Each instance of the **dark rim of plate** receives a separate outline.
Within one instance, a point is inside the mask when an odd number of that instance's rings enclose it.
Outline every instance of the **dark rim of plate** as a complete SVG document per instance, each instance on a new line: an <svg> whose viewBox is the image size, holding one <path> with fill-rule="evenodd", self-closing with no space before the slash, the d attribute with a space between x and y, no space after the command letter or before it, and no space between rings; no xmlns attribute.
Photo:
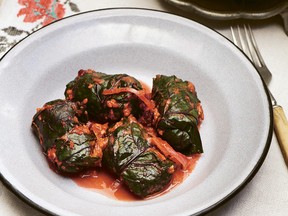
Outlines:
<svg viewBox="0 0 288 216"><path fill-rule="evenodd" d="M225 197L207 208L202 210L194 215L202 215L212 211L219 207L231 199L247 185L251 181L258 171L262 165L266 157L269 150L272 138L273 132L273 111L271 102L269 96L268 89L262 78L258 72L259 77L261 78L263 87L266 93L270 115L270 120L269 131L266 142L265 146L261 155L254 168L243 182L229 194ZM0 65L3 58L15 47L19 45L24 40L28 38L36 32L40 31L44 28L49 28L50 25L54 25L62 20L68 19L72 17L81 16L82 14L93 13L100 11L113 10L135 10L148 11L166 14L170 16L175 16L180 17L187 22L193 22L197 23L197 22L170 12L167 12L153 9L130 7L122 7L120 8L113 8L97 9L89 11L81 12L80 13L65 17L59 20L57 20L35 31L22 39L17 43L0 58ZM30 199L24 194L16 188L4 177L0 171L0 179L5 186L19 198L23 201L30 206L47 215L58 215L48 209L44 208L35 202ZM205 26L207 28L227 39L227 41L233 44L229 39L215 30L209 27ZM246 56L242 50L235 46L239 50ZM254 65L247 56L246 58L250 61L252 65ZM257 71L259 70L254 67Z"/></svg>

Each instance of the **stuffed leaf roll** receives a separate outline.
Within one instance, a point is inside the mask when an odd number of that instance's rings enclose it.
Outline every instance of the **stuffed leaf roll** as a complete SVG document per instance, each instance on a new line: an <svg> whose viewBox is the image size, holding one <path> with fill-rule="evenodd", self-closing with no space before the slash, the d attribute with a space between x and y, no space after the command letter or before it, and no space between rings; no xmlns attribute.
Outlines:
<svg viewBox="0 0 288 216"><path fill-rule="evenodd" d="M140 124L137 121L134 117L130 116L121 120L108 130L108 143L107 147L104 151L103 158L103 164L110 170L120 178L133 194L135 194L140 197L146 197L165 189L171 180L174 170L175 164L164 156L155 146L151 144L147 138L149 135L147 130Z"/></svg>
<svg viewBox="0 0 288 216"><path fill-rule="evenodd" d="M73 128L74 126L79 124L79 119L86 121L86 117L84 107L79 103L58 99L47 103L41 108L37 112L34 116L32 122L32 127L35 133L39 139L40 143L45 151L51 147L57 138L62 136L69 130Z"/></svg>
<svg viewBox="0 0 288 216"><path fill-rule="evenodd" d="M155 127L159 135L171 145L176 150L186 155L190 155L196 153L203 153L201 138L198 129L198 125L203 119L203 114L201 105L196 93L194 85L188 81L184 81L174 76L157 75L153 80L152 97L158 110L159 114L158 118L156 120Z"/></svg>
<svg viewBox="0 0 288 216"><path fill-rule="evenodd" d="M149 148L149 144L145 137L144 131L140 124L133 118L129 117L130 118L124 118L119 122L117 122L114 126L109 129L108 140L108 144L104 152L103 163L112 171L117 174L121 172L125 166L133 160L140 154Z"/></svg>
<svg viewBox="0 0 288 216"><path fill-rule="evenodd" d="M80 70L77 77L66 86L65 94L67 99L75 101L85 102L87 106L87 111L90 119L100 123L113 122L119 121L122 117L130 115L131 113L136 116L140 115L141 100L133 93L130 91L139 91L143 89L139 81L132 77L125 74L121 74L109 75L91 70Z"/></svg>
<svg viewBox="0 0 288 216"><path fill-rule="evenodd" d="M60 137L55 141L53 146L48 150L47 156L49 161L60 173L67 174L79 173L79 172L89 168L100 166L102 158L102 151L103 145L99 145L98 141L101 137L97 138L97 136L90 129L87 125L77 125L64 135Z"/></svg>

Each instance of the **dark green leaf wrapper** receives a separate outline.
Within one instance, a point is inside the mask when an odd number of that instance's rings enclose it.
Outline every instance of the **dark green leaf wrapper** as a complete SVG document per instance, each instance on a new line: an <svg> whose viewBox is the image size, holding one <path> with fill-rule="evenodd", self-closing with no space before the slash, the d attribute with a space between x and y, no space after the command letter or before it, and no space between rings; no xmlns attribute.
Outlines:
<svg viewBox="0 0 288 216"><path fill-rule="evenodd" d="M187 81L183 81L175 76L170 76L158 75L153 80L152 97L158 110L160 115L156 121L155 127L161 137L165 140L176 150L186 155L190 155L196 153L202 153L203 151L201 139L197 126L200 120L200 117L197 108L200 102L195 91L193 91L194 86Z"/></svg>
<svg viewBox="0 0 288 216"><path fill-rule="evenodd" d="M130 116L130 117L122 119L118 127L113 126L110 130L108 141L108 145L104 151L103 158L103 163L108 169L121 178L130 191L140 197L145 197L163 190L169 183L171 181L174 170L174 163L168 159L167 159L147 141L148 133L145 128L137 122L135 118Z"/></svg>
<svg viewBox="0 0 288 216"><path fill-rule="evenodd" d="M87 111L89 115L89 119L100 123L113 122L119 121L123 116L127 116L132 113L136 117L140 115L141 111L140 107L141 101L134 94L127 92L117 93L119 94L104 95L102 94L104 90L108 90L120 88L124 88L128 87L137 90L142 90L142 86L139 81L132 77L125 74L121 74L109 75L103 73L90 70L80 70L77 77L66 86L65 94L66 98L75 101L81 101L87 100Z"/></svg>
<svg viewBox="0 0 288 216"><path fill-rule="evenodd" d="M85 120L84 107L77 103L69 101L57 99L47 103L34 115L32 123L32 127L35 133L39 139L42 147L45 152L52 146L56 139L64 135L68 131L74 127L74 126L79 124L79 119Z"/></svg>
<svg viewBox="0 0 288 216"><path fill-rule="evenodd" d="M140 154L146 150L149 146L149 144L145 137L144 131L140 124L135 121L130 121L128 117L121 120L122 124L109 134L108 139L108 144L104 152L103 158L103 162L113 173L118 174L122 171L125 166L133 160Z"/></svg>
<svg viewBox="0 0 288 216"><path fill-rule="evenodd" d="M88 168L96 167L100 165L102 157L102 152L94 150L99 147L97 145L97 140L94 134L89 131L85 125L83 126L78 126L77 130L74 128L63 136L57 139L52 147L48 151L48 158L50 162L56 169L58 171L63 174L71 174L78 173Z"/></svg>
<svg viewBox="0 0 288 216"><path fill-rule="evenodd" d="M161 160L154 151L149 151L149 149L139 155L135 160L134 160L123 170L121 174L121 178L125 185L127 185L130 190L131 191L138 196L144 198L148 196L164 190L168 186L171 181L172 177L171 168L173 169L174 164L169 160Z"/></svg>

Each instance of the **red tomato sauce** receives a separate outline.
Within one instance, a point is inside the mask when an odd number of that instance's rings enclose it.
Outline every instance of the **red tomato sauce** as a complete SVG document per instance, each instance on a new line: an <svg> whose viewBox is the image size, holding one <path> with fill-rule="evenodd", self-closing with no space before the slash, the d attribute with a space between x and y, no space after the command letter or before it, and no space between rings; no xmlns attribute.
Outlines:
<svg viewBox="0 0 288 216"><path fill-rule="evenodd" d="M100 169L96 169L98 170L89 171L82 175L81 176L72 178L73 181L79 186L85 188L93 189L98 192L108 197L114 198L115 200L130 201L140 200L134 194L130 193L130 191L121 183L119 179L116 179L114 175L109 174L106 170Z"/></svg>
<svg viewBox="0 0 288 216"><path fill-rule="evenodd" d="M119 179L116 179L114 175L109 174L105 169L100 168L95 170L87 172L78 177L73 177L72 180L79 186L85 188L92 189L106 196L117 200L126 201L137 201L143 200L134 195L121 183ZM201 155L202 154L196 154L189 158L189 165L186 170L180 169L176 170L176 171L173 175L172 181L167 188L163 191L145 199L155 198L156 197L165 194L185 180L193 170L195 166Z"/></svg>
<svg viewBox="0 0 288 216"><path fill-rule="evenodd" d="M118 179L113 175L112 175L106 170L102 168L98 168L98 169L87 172L77 177L73 177L72 179L78 186L94 190L106 196L117 200L126 201L138 201L143 200L130 192L128 188ZM183 160L185 161L186 167L181 169L180 168L176 169L171 182L166 189L145 199L145 200L157 197L162 195L168 192L178 185L182 183L186 179L196 166L197 162L201 156L201 154L195 154L190 157L183 156ZM151 89L145 82L141 82L143 89L139 97L143 98L144 94L145 98L151 99ZM126 88L121 90L126 91ZM176 158L180 158L177 155Z"/></svg>

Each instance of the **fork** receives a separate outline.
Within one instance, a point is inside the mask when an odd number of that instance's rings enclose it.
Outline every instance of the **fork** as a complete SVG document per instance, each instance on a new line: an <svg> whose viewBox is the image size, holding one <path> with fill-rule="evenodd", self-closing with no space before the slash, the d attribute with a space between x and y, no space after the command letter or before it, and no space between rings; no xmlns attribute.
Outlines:
<svg viewBox="0 0 288 216"><path fill-rule="evenodd" d="M231 26L231 30L233 43L241 49L253 63L256 68L266 84L268 85L272 77L272 75L265 63L261 55L252 31L250 25L246 24L241 25ZM278 105L276 100L272 94L269 89L268 90L273 108L273 114L274 130L286 164L288 167L288 122L283 109L280 105Z"/></svg>

